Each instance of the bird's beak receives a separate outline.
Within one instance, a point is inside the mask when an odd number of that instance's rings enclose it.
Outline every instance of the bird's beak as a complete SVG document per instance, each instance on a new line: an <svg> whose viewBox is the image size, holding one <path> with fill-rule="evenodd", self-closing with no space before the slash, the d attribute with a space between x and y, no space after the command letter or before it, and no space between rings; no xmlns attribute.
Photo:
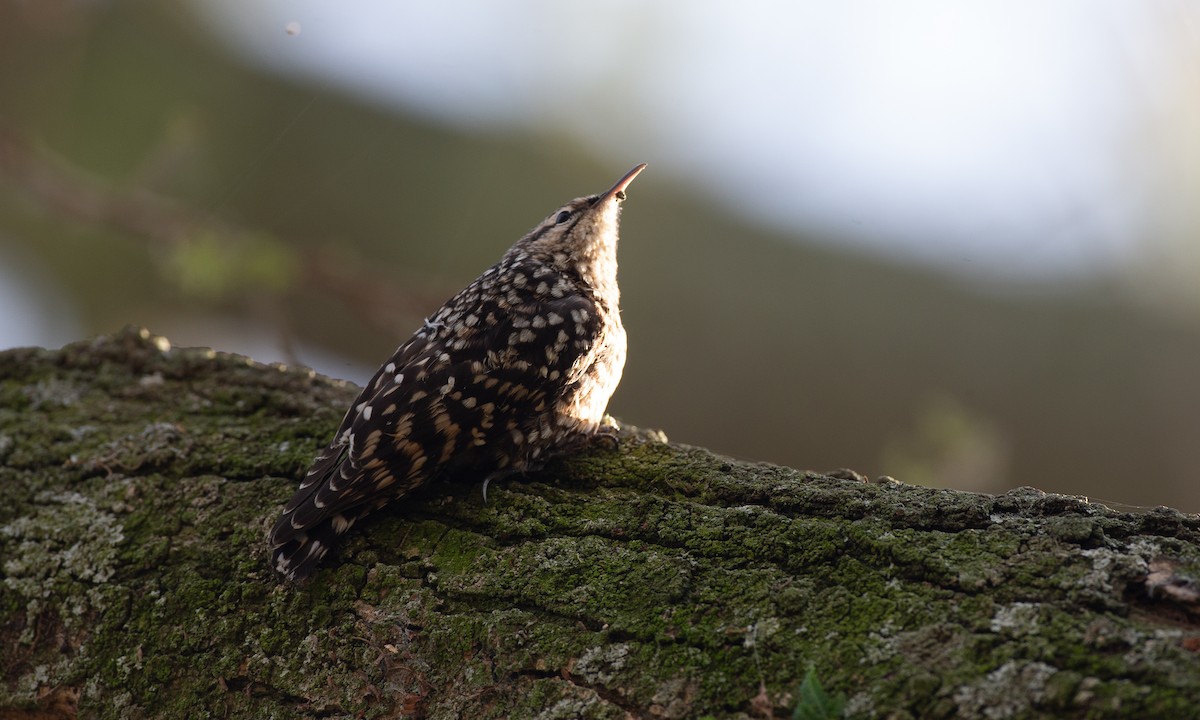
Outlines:
<svg viewBox="0 0 1200 720"><path fill-rule="evenodd" d="M610 189L601 195L596 205L598 205L614 197L618 200L623 200L625 196L625 188L633 181L635 177L647 167L647 163L641 163L628 172Z"/></svg>

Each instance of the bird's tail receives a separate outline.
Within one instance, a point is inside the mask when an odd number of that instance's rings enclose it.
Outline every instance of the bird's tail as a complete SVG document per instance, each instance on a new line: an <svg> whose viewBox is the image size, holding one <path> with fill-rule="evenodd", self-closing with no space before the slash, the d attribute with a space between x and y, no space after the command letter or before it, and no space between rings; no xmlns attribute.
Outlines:
<svg viewBox="0 0 1200 720"><path fill-rule="evenodd" d="M269 538L271 568L292 581L302 581L311 576L334 543L336 538L348 531L366 512L367 508L350 506L328 507L322 496L344 458L340 448L332 447L318 457L272 529Z"/></svg>
<svg viewBox="0 0 1200 720"><path fill-rule="evenodd" d="M271 533L271 567L292 582L302 582L313 574L338 537L347 532L359 518L366 514L367 507L357 507L329 516L314 524L303 528L293 528L291 514L284 515L276 524Z"/></svg>

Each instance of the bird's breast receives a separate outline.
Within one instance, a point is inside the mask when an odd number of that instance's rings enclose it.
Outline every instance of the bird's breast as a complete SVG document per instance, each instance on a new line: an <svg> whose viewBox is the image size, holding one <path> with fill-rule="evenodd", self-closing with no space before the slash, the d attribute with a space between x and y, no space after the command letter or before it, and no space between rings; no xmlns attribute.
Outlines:
<svg viewBox="0 0 1200 720"><path fill-rule="evenodd" d="M626 334L618 314L614 311L603 323L587 360L587 367L574 387L562 400L559 411L560 415L578 422L581 430L591 432L598 426L603 418L608 404L621 379L626 359L627 343Z"/></svg>

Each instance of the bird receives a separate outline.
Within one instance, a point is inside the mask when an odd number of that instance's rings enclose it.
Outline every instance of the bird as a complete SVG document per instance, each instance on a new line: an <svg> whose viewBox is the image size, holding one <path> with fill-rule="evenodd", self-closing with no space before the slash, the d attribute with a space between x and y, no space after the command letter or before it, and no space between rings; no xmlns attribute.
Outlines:
<svg viewBox="0 0 1200 720"><path fill-rule="evenodd" d="M539 469L550 458L576 452L603 438L616 443L616 423L605 410L622 377L628 341L620 316L617 259L620 208L629 185L647 165L643 162L630 170L606 192L574 199L553 211L505 252L500 260L429 316L376 372L347 411L329 444L318 454L269 534L270 566L288 581L303 582L312 576L338 538L366 516L433 480L454 476L482 478L484 502L489 481Z"/></svg>

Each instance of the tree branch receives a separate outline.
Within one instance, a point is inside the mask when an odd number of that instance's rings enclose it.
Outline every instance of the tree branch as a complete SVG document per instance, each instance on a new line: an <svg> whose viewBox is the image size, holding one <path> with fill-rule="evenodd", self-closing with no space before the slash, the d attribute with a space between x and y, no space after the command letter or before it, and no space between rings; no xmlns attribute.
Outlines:
<svg viewBox="0 0 1200 720"><path fill-rule="evenodd" d="M309 586L280 585L265 566L264 534L319 445L326 441L356 389L309 373L202 350L167 350L162 340L133 329L53 351L31 349L0 352L0 717L522 717L789 717L809 668L819 685L805 685L810 704L821 706L820 690L845 697L854 717L1184 717L1200 706L1199 518L1163 508L1138 516L1030 489L990 496L883 483L861 483L737 461L626 428L619 451L578 456L494 488L485 506L475 485L443 482L355 531Z"/></svg>

